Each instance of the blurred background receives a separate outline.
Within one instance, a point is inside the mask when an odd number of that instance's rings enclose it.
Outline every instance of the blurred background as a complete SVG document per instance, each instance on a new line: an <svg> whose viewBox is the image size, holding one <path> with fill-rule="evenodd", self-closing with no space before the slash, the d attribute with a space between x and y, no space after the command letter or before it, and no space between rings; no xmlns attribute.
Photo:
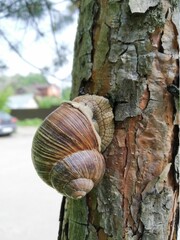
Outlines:
<svg viewBox="0 0 180 240"><path fill-rule="evenodd" d="M31 159L31 147L34 134L44 118L64 101L69 100L71 88L71 74L72 68L74 43L77 26L78 14L78 1L70 0L16 0L0 0L0 50L1 54L0 59L0 239L7 240L44 240L57 239L59 221L59 214L62 196L53 189L47 186L37 175L34 169Z"/></svg>

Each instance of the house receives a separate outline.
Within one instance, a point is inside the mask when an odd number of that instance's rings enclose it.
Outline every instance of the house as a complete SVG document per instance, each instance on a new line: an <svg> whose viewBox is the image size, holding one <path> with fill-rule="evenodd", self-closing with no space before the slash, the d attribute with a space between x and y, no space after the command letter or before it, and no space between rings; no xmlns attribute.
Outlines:
<svg viewBox="0 0 180 240"><path fill-rule="evenodd" d="M10 96L8 100L7 106L11 109L31 109L38 108L38 104L36 102L34 98L34 94L29 94L29 93L27 94L22 94Z"/></svg>
<svg viewBox="0 0 180 240"><path fill-rule="evenodd" d="M37 96L46 97L44 96L55 97L60 97L60 91L59 87L54 84L50 84L44 85L45 84L41 85L35 85L36 89L35 95Z"/></svg>
<svg viewBox="0 0 180 240"><path fill-rule="evenodd" d="M60 93L61 93L60 89L57 85L53 84L48 84L49 83L45 84L33 84L29 86L23 86L16 89L16 93L17 95L21 94L34 93L35 96L38 97L44 97L48 96L50 97L52 96L60 98L58 97L60 97Z"/></svg>

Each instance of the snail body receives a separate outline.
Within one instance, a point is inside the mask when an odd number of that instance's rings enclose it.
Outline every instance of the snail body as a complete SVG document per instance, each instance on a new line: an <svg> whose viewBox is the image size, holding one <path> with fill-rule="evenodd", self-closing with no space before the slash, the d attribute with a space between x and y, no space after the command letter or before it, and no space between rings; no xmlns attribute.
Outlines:
<svg viewBox="0 0 180 240"><path fill-rule="evenodd" d="M101 181L105 171L105 161L100 149L106 150L105 149L112 139L114 127L112 110L107 99L93 95L87 95L75 98L73 101L63 103L53 112L46 118L36 132L33 140L32 149L32 158L34 166L39 176L49 185L54 188L59 192L66 196L76 199L83 197L95 186Z"/></svg>

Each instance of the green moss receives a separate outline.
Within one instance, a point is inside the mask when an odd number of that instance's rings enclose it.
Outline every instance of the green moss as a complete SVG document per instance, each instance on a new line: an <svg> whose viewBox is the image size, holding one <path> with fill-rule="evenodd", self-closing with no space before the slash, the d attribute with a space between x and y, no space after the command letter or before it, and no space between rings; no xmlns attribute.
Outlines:
<svg viewBox="0 0 180 240"><path fill-rule="evenodd" d="M100 29L99 37L97 43L96 49L96 53L94 57L94 68L96 69L100 69L104 63L106 59L107 52L109 51L109 45L108 38L109 28L106 26L108 25L102 24L101 31Z"/></svg>
<svg viewBox="0 0 180 240"><path fill-rule="evenodd" d="M81 240L85 240L88 232L87 227L85 226L80 225L74 222L69 222L69 229L68 236L68 240L74 240L76 239Z"/></svg>
<svg viewBox="0 0 180 240"><path fill-rule="evenodd" d="M69 217L71 220L81 224L87 224L88 216L88 209L86 203L86 198L83 198L79 200L68 199L68 209L70 209L72 210L68 213Z"/></svg>
<svg viewBox="0 0 180 240"><path fill-rule="evenodd" d="M68 226L68 239L71 240L77 239L80 240L85 240L88 233L87 225L88 219L88 209L86 203L86 198L82 198L84 199L78 200L68 199L67 206L67 210Z"/></svg>
<svg viewBox="0 0 180 240"><path fill-rule="evenodd" d="M80 87L82 80L84 81L88 81L91 75L92 65L92 58L91 56L93 47L92 44L92 32L94 17L94 10L96 2L97 1L93 1L87 0L81 2L80 15L78 27L75 44L74 57L73 70L72 74L73 78L73 85L72 89L71 98L73 98L78 95Z"/></svg>

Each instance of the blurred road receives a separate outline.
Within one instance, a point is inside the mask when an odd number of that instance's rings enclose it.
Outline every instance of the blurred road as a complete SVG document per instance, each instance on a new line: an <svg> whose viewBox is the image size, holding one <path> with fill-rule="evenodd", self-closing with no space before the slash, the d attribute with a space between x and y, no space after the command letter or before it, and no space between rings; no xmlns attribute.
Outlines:
<svg viewBox="0 0 180 240"><path fill-rule="evenodd" d="M5 240L56 240L58 231L58 222L60 205L62 197L53 189L44 184L40 178L37 175L34 169L31 159L31 145L33 136L36 129L31 127L19 127L17 131L14 135L5 137L0 137L0 239Z"/></svg>

